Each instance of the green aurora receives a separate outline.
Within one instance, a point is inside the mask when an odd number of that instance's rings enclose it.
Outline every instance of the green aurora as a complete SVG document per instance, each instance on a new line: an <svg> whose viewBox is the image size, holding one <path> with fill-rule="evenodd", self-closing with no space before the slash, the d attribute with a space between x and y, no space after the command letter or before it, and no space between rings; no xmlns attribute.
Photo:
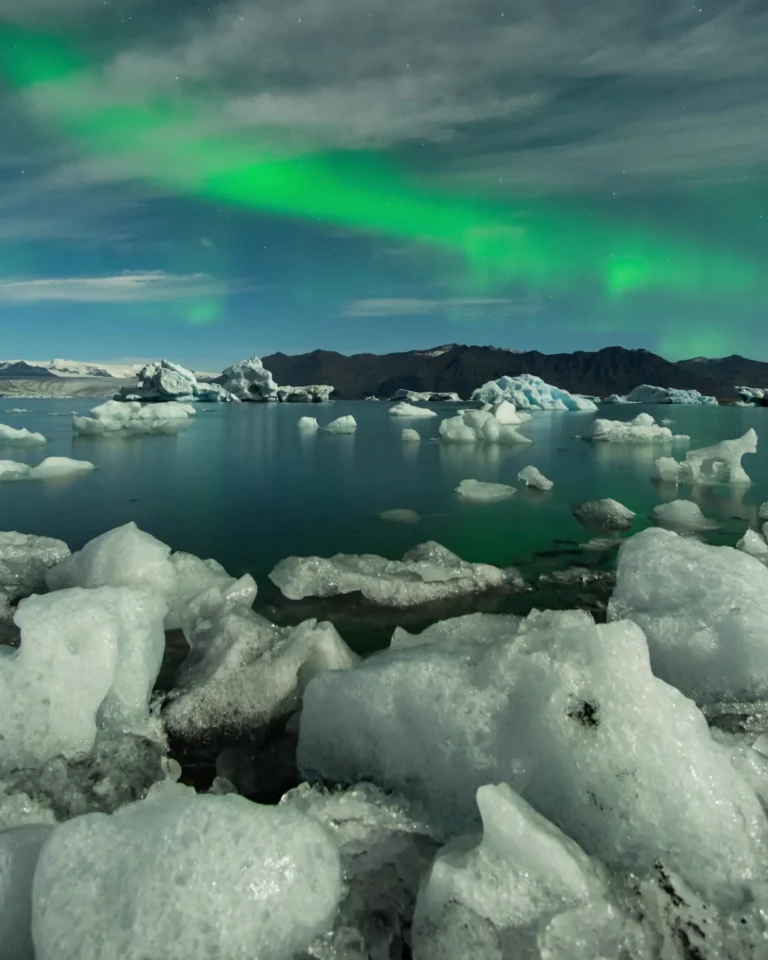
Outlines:
<svg viewBox="0 0 768 960"><path fill-rule="evenodd" d="M25 99L37 121L71 139L84 155L113 162L127 180L138 179L174 193L286 217L317 222L407 242L425 244L458 258L465 268L453 272L455 289L474 295L493 295L512 290L534 297L557 297L576 292L593 296L618 320L622 302L638 295L671 297L682 304L763 300L763 271L757 261L645 225L635 226L608 215L590 216L568 204L529 198L513 200L463 195L429 186L385 156L362 152L288 152L269 140L218 133L209 109L189 99L130 101L112 98L102 65L88 62L59 38L8 28L0 33L0 70ZM215 319L217 311L213 303L200 303L187 318L198 323ZM709 336L703 331L696 338L703 347Z"/></svg>

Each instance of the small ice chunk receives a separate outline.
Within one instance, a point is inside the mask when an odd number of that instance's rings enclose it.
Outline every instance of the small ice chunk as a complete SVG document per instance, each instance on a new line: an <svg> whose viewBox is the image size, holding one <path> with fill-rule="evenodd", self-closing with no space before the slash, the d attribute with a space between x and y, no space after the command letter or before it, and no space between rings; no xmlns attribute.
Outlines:
<svg viewBox="0 0 768 960"><path fill-rule="evenodd" d="M759 506L758 511L758 518L764 521L768 521L768 500Z"/></svg>
<svg viewBox="0 0 768 960"><path fill-rule="evenodd" d="M37 824L0 831L0 956L9 960L35 960L35 953L31 933L32 893L34 876L41 850L51 833L51 827Z"/></svg>
<svg viewBox="0 0 768 960"><path fill-rule="evenodd" d="M521 617L511 614L472 613L439 621L417 634L411 634L399 626L394 630L390 645L391 649L420 646L424 644L438 644L443 648L460 647L469 643L485 644L513 638L518 631L521 623Z"/></svg>
<svg viewBox="0 0 768 960"><path fill-rule="evenodd" d="M412 428L404 428L402 432L402 441L410 443L418 443L422 440L419 432Z"/></svg>
<svg viewBox="0 0 768 960"><path fill-rule="evenodd" d="M303 416L298 419L297 424L299 430L304 431L313 431L319 429L319 424L316 418L307 416Z"/></svg>
<svg viewBox="0 0 768 960"><path fill-rule="evenodd" d="M411 404L404 402L400 402L394 404L389 410L389 414L393 416L419 418L429 418L437 416L437 412L425 407L417 407Z"/></svg>
<svg viewBox="0 0 768 960"><path fill-rule="evenodd" d="M95 469L95 465L91 462L73 459L66 457L48 457L29 471L28 479L48 479L68 477L88 472Z"/></svg>
<svg viewBox="0 0 768 960"><path fill-rule="evenodd" d="M516 488L504 484L484 482L473 479L464 479L454 490L462 499L477 503L494 503L507 499L516 493Z"/></svg>
<svg viewBox="0 0 768 960"><path fill-rule="evenodd" d="M668 529L683 533L695 533L718 528L718 523L705 517L697 504L691 501L678 499L673 501L655 506L651 514L651 518L655 523Z"/></svg>
<svg viewBox="0 0 768 960"><path fill-rule="evenodd" d="M505 587L518 587L521 582L519 573L511 568L503 569L487 564L465 562L446 548L431 540L409 550L399 562L368 554L355 555L339 554L331 558L311 557L289 557L279 562L268 576L289 600L299 600L310 596L329 597L360 591L368 601L386 606L403 607Z"/></svg>
<svg viewBox="0 0 768 960"><path fill-rule="evenodd" d="M758 437L754 429L750 429L740 438L722 441L708 447L687 451L685 462L678 462L671 458L659 458L655 463L654 476L660 479L680 483L725 484L748 484L752 482L740 462L745 454L754 454L757 450Z"/></svg>
<svg viewBox="0 0 768 960"><path fill-rule="evenodd" d="M727 546L712 546L665 530L650 528L625 541L619 553L616 587L608 607L608 620L630 619L638 623L647 636L654 673L700 703L729 699L755 699L768 696L768 640L764 626L768 620L768 568L746 554Z"/></svg>
<svg viewBox="0 0 768 960"><path fill-rule="evenodd" d="M736 544L736 548L748 555L759 559L764 558L768 558L768 544L764 538L757 532L748 528L744 535Z"/></svg>
<svg viewBox="0 0 768 960"><path fill-rule="evenodd" d="M28 478L31 471L31 467L23 463L7 460L0 460L0 480L19 480Z"/></svg>
<svg viewBox="0 0 768 960"><path fill-rule="evenodd" d="M477 438L475 430L464 422L464 418L459 416L443 419L439 426L439 435L444 442L461 443L473 443L477 442Z"/></svg>
<svg viewBox="0 0 768 960"><path fill-rule="evenodd" d="M414 524L420 521L421 517L416 511L406 508L397 508L395 509L385 510L378 514L379 519L388 522L407 524Z"/></svg>
<svg viewBox="0 0 768 960"><path fill-rule="evenodd" d="M552 480L547 479L534 465L530 465L523 468L518 474L518 479L524 482L528 486L544 491L550 491L554 485Z"/></svg>
<svg viewBox="0 0 768 960"><path fill-rule="evenodd" d="M27 408L11 408L4 412L11 414L22 414L30 412Z"/></svg>
<svg viewBox="0 0 768 960"><path fill-rule="evenodd" d="M620 531L630 529L635 513L617 501L611 498L603 498L603 499L584 501L578 504L572 509L572 513L582 524L588 528L604 531Z"/></svg>
<svg viewBox="0 0 768 960"><path fill-rule="evenodd" d="M355 432L357 428L357 424L353 416L349 415L345 415L330 422L325 428L326 432L333 434L351 434Z"/></svg>
<svg viewBox="0 0 768 960"><path fill-rule="evenodd" d="M154 787L146 800L123 808L112 815L89 814L57 826L41 853L34 880L32 928L37 960L135 960L156 955L161 943L163 960L185 960L217 956L241 960L289 960L332 924L342 892L339 853L335 841L316 820L289 807L263 807L237 796L198 795L176 783Z"/></svg>
<svg viewBox="0 0 768 960"><path fill-rule="evenodd" d="M669 426L674 422L672 419L668 418L664 418L659 422L664 426Z"/></svg>
<svg viewBox="0 0 768 960"><path fill-rule="evenodd" d="M646 413L640 413L632 421L616 421L598 418L591 423L583 435L584 439L600 442L649 444L662 442L685 441L691 439L684 435L674 436L668 427L657 425L652 416Z"/></svg>
<svg viewBox="0 0 768 960"><path fill-rule="evenodd" d="M25 428L16 429L6 425L0 424L0 445L32 446L47 443L46 439L41 433L34 433Z"/></svg>

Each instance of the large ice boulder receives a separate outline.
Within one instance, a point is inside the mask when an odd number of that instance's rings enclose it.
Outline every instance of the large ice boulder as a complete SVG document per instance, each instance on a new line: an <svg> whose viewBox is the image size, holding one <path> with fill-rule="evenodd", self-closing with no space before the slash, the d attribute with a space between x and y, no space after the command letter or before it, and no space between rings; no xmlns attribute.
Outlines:
<svg viewBox="0 0 768 960"><path fill-rule="evenodd" d="M636 872L651 871L659 857L695 888L715 898L729 898L733 888L762 879L768 823L755 793L733 767L728 750L712 740L705 718L692 702L652 673L643 630L628 620L598 627L585 611L533 613L504 639L446 647L436 643L379 652L351 670L325 673L312 680L305 691L298 754L303 774L349 784L368 780L422 803L450 837L478 826L475 793L483 784L506 782L540 814L548 818L592 856Z"/></svg>
<svg viewBox="0 0 768 960"><path fill-rule="evenodd" d="M399 402L390 407L389 414L392 416L412 418L429 418L437 416L436 412L426 407L417 407L411 404L404 402Z"/></svg>
<svg viewBox="0 0 768 960"><path fill-rule="evenodd" d="M41 849L51 833L51 826L39 824L0 830L0 956L7 960L36 960L31 933L31 918L33 881Z"/></svg>
<svg viewBox="0 0 768 960"><path fill-rule="evenodd" d="M162 597L167 604L166 629L181 628L187 603L203 591L213 586L223 589L231 588L236 582L217 561L210 559L204 560L183 551L171 553L171 548L151 535L139 529L133 521L93 538L79 551L52 567L45 577L51 591L71 587L129 586L150 589ZM255 597L255 585L249 577L249 583Z"/></svg>
<svg viewBox="0 0 768 960"><path fill-rule="evenodd" d="M0 636L11 629L12 607L18 600L37 592L42 592L46 590L45 577L47 570L70 555L70 550L64 542L56 539L12 532L0 532Z"/></svg>
<svg viewBox="0 0 768 960"><path fill-rule="evenodd" d="M84 474L94 470L95 466L92 462L63 457L52 456L46 458L34 467L30 467L28 464L4 460L0 460L0 480L16 481L21 480L37 480L60 479Z"/></svg>
<svg viewBox="0 0 768 960"><path fill-rule="evenodd" d="M501 402L485 410L470 409L462 411L456 416L442 420L439 426L439 435L444 442L463 443L471 443L484 442L506 444L527 444L533 442L517 430L515 425L524 422L513 406L510 402Z"/></svg>
<svg viewBox="0 0 768 960"><path fill-rule="evenodd" d="M683 463L667 457L660 458L655 461L653 476L664 481L679 483L704 484L748 484L752 482L741 464L744 454L753 454L757 452L758 437L754 429L750 428L742 437L723 441L707 447L688 451Z"/></svg>
<svg viewBox="0 0 768 960"><path fill-rule="evenodd" d="M736 545L736 549L740 550L748 555L765 562L768 561L768 543L764 537L758 532L751 529L747 529Z"/></svg>
<svg viewBox="0 0 768 960"><path fill-rule="evenodd" d="M636 387L627 395L626 400L630 402L658 404L718 405L718 402L714 396L704 396L696 390L687 390L654 386L643 384Z"/></svg>
<svg viewBox="0 0 768 960"><path fill-rule="evenodd" d="M454 490L462 500L483 504L500 502L509 498L516 493L516 489L510 485L479 481L475 479L464 479Z"/></svg>
<svg viewBox="0 0 768 960"><path fill-rule="evenodd" d="M144 404L132 401L110 400L90 410L90 416L73 416L73 431L79 435L150 434L175 434L188 425L191 417L195 414L195 409L190 403L170 401L159 404Z"/></svg>
<svg viewBox="0 0 768 960"><path fill-rule="evenodd" d="M167 607L153 592L103 587L96 590L72 589L42 596L35 595L21 601L13 619L21 631L21 645L17 651L0 653L0 728L3 732L3 748L0 752L0 773L39 765L59 754L69 757L88 751L94 743L98 724L119 731L141 728L148 720L149 695L158 672L164 648L163 617Z"/></svg>
<svg viewBox="0 0 768 960"><path fill-rule="evenodd" d="M523 481L528 486L543 491L550 491L554 485L553 481L549 480L541 473L537 467L530 465L520 470L518 474L518 479Z"/></svg>
<svg viewBox="0 0 768 960"><path fill-rule="evenodd" d="M145 365L138 373L138 385L122 387L115 399L119 400L161 402L175 401L190 402L197 400L208 402L226 401L231 399L227 390L215 383L200 383L193 371L163 358L162 360Z"/></svg>
<svg viewBox="0 0 768 960"><path fill-rule="evenodd" d="M615 421L599 418L594 420L582 435L583 439L599 442L647 444L677 441L679 442L688 441L690 437L683 435L673 435L669 427L657 425L652 416L646 413L640 413L631 421Z"/></svg>
<svg viewBox="0 0 768 960"><path fill-rule="evenodd" d="M758 403L763 400L768 396L768 391L764 388L741 386L736 386L734 390L744 403L753 404Z"/></svg>
<svg viewBox="0 0 768 960"><path fill-rule="evenodd" d="M263 361L255 354L250 359L245 359L223 370L223 387L241 401L276 401L278 397L278 387L271 373L263 367Z"/></svg>
<svg viewBox="0 0 768 960"><path fill-rule="evenodd" d="M351 434L355 432L357 428L357 423L352 415L344 415L328 423L324 428L327 433L332 434Z"/></svg>
<svg viewBox="0 0 768 960"><path fill-rule="evenodd" d="M31 432L25 428L17 429L6 425L0 424L0 445L33 446L43 444L47 442L45 436L39 433Z"/></svg>
<svg viewBox="0 0 768 960"><path fill-rule="evenodd" d="M715 521L706 518L697 504L691 501L677 500L657 505L651 513L651 519L660 526L684 534L695 534L707 530L715 529L720 525Z"/></svg>
<svg viewBox="0 0 768 960"><path fill-rule="evenodd" d="M589 529L602 532L611 531L621 531L629 529L635 516L634 512L611 497L602 499L583 501L573 507L572 512L578 521Z"/></svg>
<svg viewBox="0 0 768 960"><path fill-rule="evenodd" d="M700 703L721 699L752 699L768 696L768 635L764 626L768 620L768 569L752 557L730 547L708 545L663 529L646 529L625 542L620 549L615 590L607 611L610 620L633 619L647 635L653 672Z"/></svg>
<svg viewBox="0 0 768 960"><path fill-rule="evenodd" d="M523 374L515 377L504 376L495 381L489 381L473 392L471 400L494 404L504 400L511 402L518 408L525 409L597 411L597 405L591 400L546 383L540 377L529 374Z"/></svg>
<svg viewBox="0 0 768 960"><path fill-rule="evenodd" d="M401 560L391 560L375 555L353 555L339 554L330 558L314 557L290 557L280 561L268 576L288 599L299 600L308 597L328 597L357 592L370 602L386 606L405 607L432 601L482 592L496 588L519 586L522 582L519 573L511 568L503 569L487 564L466 562L440 544L430 541L410 549Z"/></svg>
<svg viewBox="0 0 768 960"><path fill-rule="evenodd" d="M328 832L314 819L288 807L264 807L235 796L198 796L191 789L172 784L155 787L145 801L125 807L112 815L90 814L59 825L42 850L34 879L32 925L36 960L142 960L162 953L163 960L191 960L218 956L230 960L291 960L333 923L342 890L338 847Z"/></svg>
<svg viewBox="0 0 768 960"><path fill-rule="evenodd" d="M329 385L308 385L306 386L282 386L278 387L277 397L279 401L290 402L328 402L335 388Z"/></svg>

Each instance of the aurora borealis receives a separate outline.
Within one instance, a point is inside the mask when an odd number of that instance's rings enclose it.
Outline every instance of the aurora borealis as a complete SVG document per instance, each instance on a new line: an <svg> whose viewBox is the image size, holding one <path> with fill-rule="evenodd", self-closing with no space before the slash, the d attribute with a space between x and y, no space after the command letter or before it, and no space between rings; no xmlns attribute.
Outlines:
<svg viewBox="0 0 768 960"><path fill-rule="evenodd" d="M115 303L106 292L100 311L113 313L119 326L131 317L144 336L192 338L199 363L204 337L251 343L253 349L400 349L453 339L545 350L592 348L613 343L659 350L673 356L743 352L757 357L767 287L761 213L750 200L765 194L753 157L731 157L745 172L717 163L702 180L700 134L691 139L689 178L680 167L685 135L669 147L668 175L616 170L607 157L594 169L558 183L545 163L538 183L533 168L517 174L526 114L532 136L543 123L534 106L520 108L525 90L508 91L509 115L486 119L488 96L477 95L477 123L473 122L471 96L463 106L467 118L430 131L436 120L424 109L424 141L417 132L384 131L394 118L382 117L379 142L357 142L347 129L311 122L287 100L283 119L277 94L267 116L242 117L250 97L262 98L274 81L274 63L238 75L232 64L190 64L191 49L199 54L209 26L210 56L221 55L222 30L254 15L253 36L270 33L272 6L252 2L179 10L160 29L139 2L124 37L108 28L110 12L82 0L43 32L20 15L0 28L0 64L6 116L11 116L29 160L11 156L2 163L0 211L24 212L24 190L35 208L48 190L62 211L50 237L0 233L0 294L6 311L42 314L34 295L36 281L166 271L176 285L148 284L134 302ZM391 303L387 340L378 321L351 315L345 304L369 301ZM306 31L320 42L347 6L328 3L326 22L315 8ZM524 26L527 6L482 3L475 8L478 15L512 19ZM90 194L80 211L96 216L96 237L84 239L76 197ZM3 294L5 285L26 281L28 294L22 307ZM180 73L156 75L162 42L170 45L169 65ZM119 221L126 205L131 214L112 239L98 239L99 230ZM307 88L306 64L296 59L294 84ZM627 94L623 106L647 117L648 107ZM580 143L564 143L563 164L571 163ZM291 58L286 50L281 83L290 85ZM554 19L550 25L553 42L567 30ZM294 4L297 32L308 5ZM71 297L59 314L64 325L72 313ZM486 150L506 132L510 144ZM558 147L541 152L550 165ZM382 111L371 90L370 111ZM593 130L580 147L595 146ZM48 296L46 318L57 313ZM412 305L429 301L428 313ZM196 278L185 291L181 278Z"/></svg>

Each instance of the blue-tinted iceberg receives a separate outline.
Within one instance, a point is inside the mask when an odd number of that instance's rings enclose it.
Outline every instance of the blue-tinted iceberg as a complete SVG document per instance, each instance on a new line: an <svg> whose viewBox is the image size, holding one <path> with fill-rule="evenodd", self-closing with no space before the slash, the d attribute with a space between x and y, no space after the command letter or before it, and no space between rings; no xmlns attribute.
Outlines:
<svg viewBox="0 0 768 960"><path fill-rule="evenodd" d="M665 404L710 405L717 405L718 402L714 396L704 396L696 390L687 390L654 386L645 383L634 388L626 397L626 402L657 404L661 403Z"/></svg>
<svg viewBox="0 0 768 960"><path fill-rule="evenodd" d="M514 377L504 376L495 381L489 381L472 393L472 400L488 403L497 403L503 400L511 401L517 408L525 409L594 411L598 408L591 399L573 394L565 390L545 383L540 377L529 374L524 374Z"/></svg>
<svg viewBox="0 0 768 960"><path fill-rule="evenodd" d="M139 383L135 386L122 387L115 399L159 402L174 401L189 402L196 401L226 401L232 399L228 392L218 384L208 383L200 383L193 372L176 363L165 359L145 365L138 374Z"/></svg>

